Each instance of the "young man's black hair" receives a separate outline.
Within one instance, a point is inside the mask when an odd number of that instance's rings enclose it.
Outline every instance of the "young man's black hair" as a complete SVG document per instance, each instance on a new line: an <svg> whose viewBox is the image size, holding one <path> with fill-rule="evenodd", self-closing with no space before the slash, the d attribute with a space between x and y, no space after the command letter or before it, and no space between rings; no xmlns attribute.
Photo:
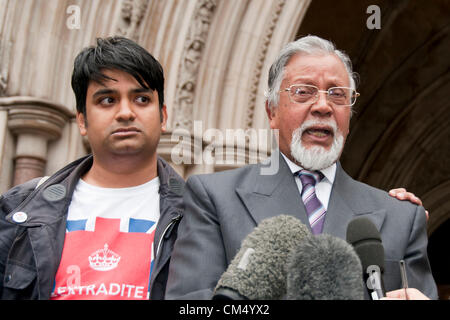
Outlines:
<svg viewBox="0 0 450 320"><path fill-rule="evenodd" d="M110 79L102 73L102 70L109 69L117 69L128 73L134 77L139 83L143 87L147 89L156 90L158 94L160 111L164 103L164 75L162 66L151 54L142 47L133 41L123 37L116 36L103 39L98 37L97 41L97 45L86 48L78 54L75 60L71 83L76 99L76 104L77 112L81 113L86 117L86 97L87 91L90 81L94 81L100 83L104 80Z"/></svg>

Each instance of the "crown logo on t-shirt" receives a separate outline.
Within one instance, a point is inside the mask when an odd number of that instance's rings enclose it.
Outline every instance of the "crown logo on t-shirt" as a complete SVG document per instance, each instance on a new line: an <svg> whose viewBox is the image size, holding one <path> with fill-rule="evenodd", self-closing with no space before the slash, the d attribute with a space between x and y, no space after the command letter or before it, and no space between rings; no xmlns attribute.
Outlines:
<svg viewBox="0 0 450 320"><path fill-rule="evenodd" d="M98 271L108 271L116 268L121 258L119 255L109 249L108 248L108 244L105 244L103 249L97 250L89 256L89 263L91 268Z"/></svg>

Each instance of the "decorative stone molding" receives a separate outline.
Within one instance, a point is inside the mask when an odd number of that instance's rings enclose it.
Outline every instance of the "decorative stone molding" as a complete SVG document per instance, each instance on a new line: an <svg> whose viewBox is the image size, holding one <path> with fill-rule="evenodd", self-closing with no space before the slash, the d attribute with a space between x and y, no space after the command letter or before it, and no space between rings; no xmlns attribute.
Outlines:
<svg viewBox="0 0 450 320"><path fill-rule="evenodd" d="M196 137L187 130L177 130L177 132L166 132L162 134L158 146L158 154L168 161L172 164L186 166L195 165L195 152L202 153L206 144L201 137ZM175 163L173 162L178 159L182 163Z"/></svg>
<svg viewBox="0 0 450 320"><path fill-rule="evenodd" d="M4 39L0 39L0 97L6 95L8 81L9 75L9 69L10 53L12 45L12 41L5 41Z"/></svg>
<svg viewBox="0 0 450 320"><path fill-rule="evenodd" d="M268 48L271 42L272 36L286 1L287 0L277 0L273 7L273 11L270 19L261 42L258 52L257 58L251 74L253 75L251 82L248 107L246 113L245 125L247 129L253 127L253 121L259 84L261 80L262 69L265 61Z"/></svg>
<svg viewBox="0 0 450 320"><path fill-rule="evenodd" d="M17 137L15 157L14 185L20 184L33 178L38 177L43 175L47 158L47 142L59 138L65 125L74 115L62 106L43 99L31 97L9 97L5 98L0 98L0 109L4 109L8 110L8 127L12 134Z"/></svg>
<svg viewBox="0 0 450 320"><path fill-rule="evenodd" d="M190 130L192 129L193 104L197 85L197 77L204 48L207 40L209 28L217 5L217 0L199 0L194 11L193 19L190 25L187 38L182 56L180 69L178 75L177 87L175 96L177 109L174 118L174 128L184 128Z"/></svg>
<svg viewBox="0 0 450 320"><path fill-rule="evenodd" d="M269 157L271 151L259 149L256 145L239 145L227 142L230 137L233 141L235 137L231 137L222 136L220 130L213 130L208 133L198 131L193 133L186 129L178 129L171 132L166 132L161 135L157 150L158 154L176 168L178 173L186 178L192 174L208 173L230 169L234 169L249 164L255 164Z"/></svg>
<svg viewBox="0 0 450 320"><path fill-rule="evenodd" d="M148 4L148 0L124 0L122 4L121 13L121 20L118 29L118 33L121 35L131 39L136 40L139 38L139 28L142 20L145 14Z"/></svg>
<svg viewBox="0 0 450 320"><path fill-rule="evenodd" d="M172 149L176 146L178 142L176 141L172 141L172 133L170 132L164 132L166 133L162 133L160 139L157 150L158 154L166 160L172 163L171 158Z"/></svg>
<svg viewBox="0 0 450 320"><path fill-rule="evenodd" d="M8 116L8 127L14 135L28 134L39 135L49 140L53 140L59 138L63 128L69 117L57 110L48 108L48 106L36 105L37 106L18 105L9 109Z"/></svg>

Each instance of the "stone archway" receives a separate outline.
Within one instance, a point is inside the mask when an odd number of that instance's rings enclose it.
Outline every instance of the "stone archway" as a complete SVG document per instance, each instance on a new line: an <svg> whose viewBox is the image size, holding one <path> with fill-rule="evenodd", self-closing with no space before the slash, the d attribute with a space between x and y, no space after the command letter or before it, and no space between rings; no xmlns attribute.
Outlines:
<svg viewBox="0 0 450 320"><path fill-rule="evenodd" d="M267 128L267 123L264 106L264 92L267 87L267 73L273 59L283 45L293 39L307 9L311 1L283 0L266 1L252 0L236 0L224 1L201 0L191 7L185 7L190 18L184 21L182 53L175 53L171 58L177 57L176 68L169 66L168 83L168 103L173 105L171 123L171 127L161 140L160 149L167 158L171 155L166 153L173 149L174 143L171 137L174 129L187 129L182 135L186 138L186 145L197 136L210 129L222 133L229 129L252 129ZM216 162L209 165L192 161L192 165L178 167L185 177L197 173L211 172L236 167L239 163L228 166ZM249 148L248 144L241 145L234 141L223 141L224 147L241 149L248 158ZM200 132L194 132L196 121L202 124ZM200 146L200 150L212 142L207 139ZM267 150L267 144L261 143L260 147ZM166 46L160 44L161 51Z"/></svg>

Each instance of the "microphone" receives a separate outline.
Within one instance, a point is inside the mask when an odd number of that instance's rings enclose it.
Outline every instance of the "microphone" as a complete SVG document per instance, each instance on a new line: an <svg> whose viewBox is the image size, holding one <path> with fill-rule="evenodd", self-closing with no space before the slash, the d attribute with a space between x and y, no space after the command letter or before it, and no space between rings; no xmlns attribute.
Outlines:
<svg viewBox="0 0 450 320"><path fill-rule="evenodd" d="M286 215L281 215L263 220L243 241L240 249L226 270L221 277L214 291L213 300L278 300L285 296L286 290L286 265L289 257L293 251L304 239L312 236L307 227L302 224L300 220L292 216Z"/></svg>
<svg viewBox="0 0 450 320"><path fill-rule="evenodd" d="M344 240L332 236L328 234L321 234L310 238L306 238L300 243L288 262L287 281L287 293L286 298L289 300L364 300L364 285L361 278L362 268L360 260L351 245Z"/></svg>
<svg viewBox="0 0 450 320"><path fill-rule="evenodd" d="M361 261L363 270L363 278L367 286L372 300L378 300L386 295L382 276L384 271L384 249L380 234L375 225L367 217L360 217L353 220L348 224L346 237L348 242L353 246Z"/></svg>

